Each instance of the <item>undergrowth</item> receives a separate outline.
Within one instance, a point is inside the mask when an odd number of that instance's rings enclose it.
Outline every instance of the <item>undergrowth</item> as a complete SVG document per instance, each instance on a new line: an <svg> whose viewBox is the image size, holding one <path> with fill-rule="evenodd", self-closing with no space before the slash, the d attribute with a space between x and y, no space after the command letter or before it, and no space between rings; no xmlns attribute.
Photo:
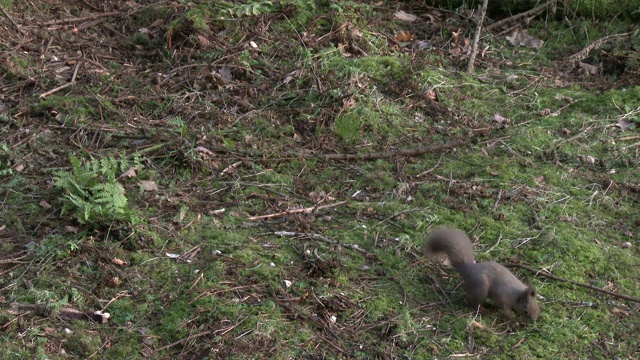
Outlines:
<svg viewBox="0 0 640 360"><path fill-rule="evenodd" d="M79 158L72 154L70 155L71 171L58 171L53 174L54 185L62 191L60 202L62 206L62 215L71 214L79 223L94 226L104 226L116 221L126 221L135 225L137 218L134 212L128 205L128 200L125 194L125 189L118 179L130 177L124 174L128 171L140 171L142 167L140 162L140 158L136 156L130 160L123 156L116 158L111 156L98 159L93 158L83 164Z"/></svg>
<svg viewBox="0 0 640 360"><path fill-rule="evenodd" d="M554 19L546 14L527 23L529 33L545 39L542 49L512 46L498 31L485 32L474 74L463 73L473 22L465 7L438 11L416 3L290 0L156 3L138 8L112 8L109 16L88 5L8 2L6 28L12 35L3 48L8 80L16 85L0 87L12 110L0 111L0 246L0 289L1 357L6 358L348 358L432 358L470 356L498 359L637 357L638 304L614 295L638 296L638 142L640 87L634 80L636 39L611 41L582 61L593 65L614 58L616 66L591 75L562 61L599 38L638 29L621 18L593 24L593 17ZM474 241L476 259L526 265L536 272L513 268L517 276L536 287L543 313L537 322L505 321L498 313L478 314L467 306L460 278L453 270L424 260L421 250L424 239L438 226L454 226L467 232ZM108 325L59 317L61 307L110 312ZM24 22L20 14L28 14L59 36L44 39L33 27L14 28ZM16 314L9 303L44 305L46 314ZM441 143L441 150L394 157L397 149L418 149ZM329 159L340 154L372 155L372 160ZM105 22L86 24L68 18L94 15ZM399 6L419 20L400 20L396 13ZM79 60L83 61L74 83L67 84ZM547 272L588 286L545 277Z"/></svg>

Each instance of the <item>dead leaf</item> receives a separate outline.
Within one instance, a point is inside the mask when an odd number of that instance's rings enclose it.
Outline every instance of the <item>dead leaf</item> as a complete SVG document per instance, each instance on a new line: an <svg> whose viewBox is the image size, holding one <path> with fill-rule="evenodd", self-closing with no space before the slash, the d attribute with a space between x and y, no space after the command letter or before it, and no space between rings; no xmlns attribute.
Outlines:
<svg viewBox="0 0 640 360"><path fill-rule="evenodd" d="M348 24L348 27L347 27L353 37L360 38L364 37L363 36L362 32L355 26L352 24Z"/></svg>
<svg viewBox="0 0 640 360"><path fill-rule="evenodd" d="M111 277L108 282L109 286L114 287L119 287L122 283L122 281L118 278L120 277L115 276L113 277Z"/></svg>
<svg viewBox="0 0 640 360"><path fill-rule="evenodd" d="M116 258L114 258L110 261L115 265L119 266L123 266L127 265L127 262L123 260Z"/></svg>
<svg viewBox="0 0 640 360"><path fill-rule="evenodd" d="M478 322L474 320L472 320L472 321L469 325L469 327L473 326L479 329L484 330L485 328L485 326Z"/></svg>
<svg viewBox="0 0 640 360"><path fill-rule="evenodd" d="M126 177L128 178L132 178L136 176L136 172L134 167L130 167L129 169L120 175L120 178Z"/></svg>
<svg viewBox="0 0 640 360"><path fill-rule="evenodd" d="M42 208L47 209L51 209L52 207L47 201L43 199L44 200L41 200L39 204Z"/></svg>
<svg viewBox="0 0 640 360"><path fill-rule="evenodd" d="M510 123L510 119L504 117L497 113L495 114L494 115L494 120L501 124L506 124Z"/></svg>
<svg viewBox="0 0 640 360"><path fill-rule="evenodd" d="M505 37L512 45L538 49L544 44L543 40L536 38L528 34L527 30L516 30L509 35Z"/></svg>
<svg viewBox="0 0 640 360"><path fill-rule="evenodd" d="M19 164L15 166L15 171L18 172L22 172L24 170L25 166L23 164Z"/></svg>
<svg viewBox="0 0 640 360"><path fill-rule="evenodd" d="M233 76L231 70L232 69L228 66L224 65L225 66L221 66L218 70L218 73L221 77L226 83L234 81L233 80Z"/></svg>
<svg viewBox="0 0 640 360"><path fill-rule="evenodd" d="M579 62L579 68L583 69L586 74L591 75L596 75L600 74L602 68L601 65L594 65L582 62Z"/></svg>
<svg viewBox="0 0 640 360"><path fill-rule="evenodd" d="M206 148L201 146L199 146L194 149L194 150L202 154L209 155L213 155L213 152L212 152Z"/></svg>
<svg viewBox="0 0 640 360"><path fill-rule="evenodd" d="M157 191L159 190L157 184L153 181L148 181L144 180L146 181L141 181L140 185L143 190L146 191Z"/></svg>
<svg viewBox="0 0 640 360"><path fill-rule="evenodd" d="M222 171L220 174L221 175L234 171L236 168L242 164L242 161L238 161L238 162L232 164L228 166L224 169Z"/></svg>
<svg viewBox="0 0 640 360"><path fill-rule="evenodd" d="M394 17L397 19L404 21L412 22L418 19L418 16L400 10L395 13L394 12Z"/></svg>
<svg viewBox="0 0 640 360"><path fill-rule="evenodd" d="M460 29L456 32L452 32L452 38L451 43L455 45L458 44L459 40L459 36L462 32L462 30Z"/></svg>
<svg viewBox="0 0 640 360"><path fill-rule="evenodd" d="M302 73L302 70L298 69L299 70L295 70L287 74L284 80L283 79L283 83L287 84L295 78L299 78Z"/></svg>
<svg viewBox="0 0 640 360"><path fill-rule="evenodd" d="M207 38L202 35L198 35L197 38L200 43L202 47L207 48L212 46L212 43Z"/></svg>
<svg viewBox="0 0 640 360"><path fill-rule="evenodd" d="M413 51L418 50L429 49L433 48L433 46L431 42L427 40L416 40L412 42L411 47Z"/></svg>
<svg viewBox="0 0 640 360"><path fill-rule="evenodd" d="M143 340L142 340L145 345L152 346L154 345L156 336L151 335L151 333L148 328L139 328L139 331L142 336Z"/></svg>
<svg viewBox="0 0 640 360"><path fill-rule="evenodd" d="M434 102L438 101L438 97L437 92L433 90L428 90L425 95L427 99L428 99L433 102Z"/></svg>
<svg viewBox="0 0 640 360"><path fill-rule="evenodd" d="M615 307L611 309L611 312L616 315L630 316L631 314L629 311L623 310Z"/></svg>
<svg viewBox="0 0 640 360"><path fill-rule="evenodd" d="M394 37L394 39L398 42L411 42L414 38L415 36L409 32L407 31L403 31L399 33L397 33Z"/></svg>
<svg viewBox="0 0 640 360"><path fill-rule="evenodd" d="M353 108L357 105L356 101L354 97L350 97L350 98L344 100L343 103L344 107L347 108Z"/></svg>
<svg viewBox="0 0 640 360"><path fill-rule="evenodd" d="M450 52L451 55L456 56L460 56L458 55L462 54L462 49L458 46L454 46L456 47L452 47L449 52Z"/></svg>
<svg viewBox="0 0 640 360"><path fill-rule="evenodd" d="M585 163L592 165L594 165L596 161L596 158L592 156L588 155L583 155L585 156L579 156L580 160Z"/></svg>
<svg viewBox="0 0 640 360"><path fill-rule="evenodd" d="M139 351L141 352L141 353L144 358L150 358L154 356L155 355L155 351L153 349L149 348L145 348Z"/></svg>
<svg viewBox="0 0 640 360"><path fill-rule="evenodd" d="M616 126L623 130L627 130L633 127L634 123L631 122L624 119L620 119L615 125Z"/></svg>
<svg viewBox="0 0 640 360"><path fill-rule="evenodd" d="M223 215L226 211L226 209L224 208L221 209L211 210L210 209L209 214L212 215L219 216Z"/></svg>

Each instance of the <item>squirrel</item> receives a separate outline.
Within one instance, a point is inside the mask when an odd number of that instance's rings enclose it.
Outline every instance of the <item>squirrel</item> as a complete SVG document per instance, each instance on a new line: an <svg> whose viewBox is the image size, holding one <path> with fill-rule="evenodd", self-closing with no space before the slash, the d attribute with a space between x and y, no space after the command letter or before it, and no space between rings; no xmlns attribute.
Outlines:
<svg viewBox="0 0 640 360"><path fill-rule="evenodd" d="M474 309L481 309L487 298L491 299L493 303L507 319L512 319L512 309L524 320L536 320L541 313L536 298L536 292L534 288L523 283L504 266L492 261L476 263L474 259L472 240L463 232L454 228L444 228L434 231L423 246L427 255L434 255L445 254L454 268L458 271L463 279L468 301Z"/></svg>

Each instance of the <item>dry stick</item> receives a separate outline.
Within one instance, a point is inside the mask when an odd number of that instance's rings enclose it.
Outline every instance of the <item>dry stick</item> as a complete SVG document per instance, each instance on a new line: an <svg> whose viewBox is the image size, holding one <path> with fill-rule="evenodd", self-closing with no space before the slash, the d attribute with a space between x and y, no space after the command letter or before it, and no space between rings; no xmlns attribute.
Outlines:
<svg viewBox="0 0 640 360"><path fill-rule="evenodd" d="M569 57L565 62L575 63L581 61L587 57L591 51L600 48L604 44L616 37L625 37L630 36L633 32L629 32L625 33L608 35L595 41L591 44L582 50L575 54Z"/></svg>
<svg viewBox="0 0 640 360"><path fill-rule="evenodd" d="M26 35L26 33L13 19L6 11L4 8L5 7L0 6L0 9L2 12L9 20L16 29L17 30L23 35Z"/></svg>
<svg viewBox="0 0 640 360"><path fill-rule="evenodd" d="M103 18L105 17L98 19L92 21L86 22L74 28L73 31L81 31L100 24L108 20L106 19L108 18Z"/></svg>
<svg viewBox="0 0 640 360"><path fill-rule="evenodd" d="M33 313L39 316L48 317L52 315L56 315L64 319L83 320L92 320L100 324L104 324L108 322L108 317L103 314L87 311L83 311L69 307L64 307L53 313L47 306L38 304L33 304L15 303L15 302L11 304L11 312L18 314L28 312Z"/></svg>
<svg viewBox="0 0 640 360"><path fill-rule="evenodd" d="M263 215L255 216L248 218L248 220L256 220L260 219L276 217L296 213L310 213L315 210L317 210L334 207L341 205L346 203L346 201L342 201L337 203L326 205L304 208L289 210L283 212L272 214Z"/></svg>
<svg viewBox="0 0 640 360"><path fill-rule="evenodd" d="M365 154L338 154L334 153L330 154L300 153L294 151L290 151L279 153L256 151L249 151L231 150L222 147L214 148L209 148L210 151L220 153L231 153L238 154L238 156L257 157L264 159L274 159L272 158L285 159L291 158L306 159L339 160L351 161L352 160L366 161L405 156L418 156L446 149L454 149L459 146L470 144L470 139L464 139L462 140L456 140L446 143L436 144L406 149L401 149ZM487 142L495 141L509 137L500 137L500 138L484 141Z"/></svg>
<svg viewBox="0 0 640 360"><path fill-rule="evenodd" d="M441 154L439 159L437 163L431 168L430 169L419 174L415 177L420 177L424 176L428 174L434 170L439 166L441 161L443 157L443 154Z"/></svg>
<svg viewBox="0 0 640 360"><path fill-rule="evenodd" d="M274 233L275 235L283 237L284 236L288 236L292 237L296 236L305 237L310 237L308 238L319 240L329 244L337 245L357 251L363 253L367 255L373 255L357 245L337 241L318 234L306 233L293 232L287 231L279 231Z"/></svg>
<svg viewBox="0 0 640 360"><path fill-rule="evenodd" d="M514 22L520 19L520 18L527 17L532 15L536 15L542 12L548 7L558 0L550 0L543 4L530 10L513 16L496 22L492 24L485 27L485 30L489 31L510 22Z"/></svg>
<svg viewBox="0 0 640 360"><path fill-rule="evenodd" d="M193 339L211 334L214 334L220 331L220 335L223 335L234 329L247 319L242 319L237 323L233 325L223 329L205 331L197 334L191 335L175 342L162 347L155 350L155 353L159 352L180 344Z"/></svg>
<svg viewBox="0 0 640 360"><path fill-rule="evenodd" d="M44 98L53 94L59 91L71 86L75 84L75 82L79 67L82 62L83 61L78 61L74 70L71 81L68 83L50 90L44 93L43 93L38 97L43 98Z"/></svg>
<svg viewBox="0 0 640 360"><path fill-rule="evenodd" d="M110 13L96 14L77 18L73 18L54 20L43 23L43 25L47 26L52 25L57 25L66 23L81 22L89 20L91 20L103 17L107 17L115 15L120 15L125 13L119 12L108 12Z"/></svg>
<svg viewBox="0 0 640 360"><path fill-rule="evenodd" d="M497 211L499 203L501 199L503 191L502 189L499 189L499 191L497 195L497 197L494 203L493 210L494 212Z"/></svg>
<svg viewBox="0 0 640 360"><path fill-rule="evenodd" d="M525 265L519 264L505 264L506 267L515 267L524 269L532 272L538 275L560 281L566 282L583 287L607 294L616 297L638 303L640 303L640 298L630 296L616 293L611 291L600 288L587 284L559 277L542 270L537 270L531 267Z"/></svg>
<svg viewBox="0 0 640 360"><path fill-rule="evenodd" d="M470 74L473 72L474 64L477 52L478 45L480 37L482 30L482 24L484 20L488 3L488 0L483 0L481 8L478 14L477 24L471 51L468 62L467 69L467 73Z"/></svg>
<svg viewBox="0 0 640 360"><path fill-rule="evenodd" d="M456 140L449 143L430 145L407 149L399 149L374 153L362 154L290 154L300 158L317 158L327 160L372 160L405 156L416 156L434 152L445 149L467 144L468 140Z"/></svg>

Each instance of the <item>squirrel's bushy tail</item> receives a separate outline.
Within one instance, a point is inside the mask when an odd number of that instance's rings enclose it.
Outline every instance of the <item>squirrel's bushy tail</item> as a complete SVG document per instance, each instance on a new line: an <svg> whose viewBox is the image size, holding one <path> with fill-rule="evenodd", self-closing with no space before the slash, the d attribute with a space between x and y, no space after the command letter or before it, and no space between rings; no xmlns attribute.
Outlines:
<svg viewBox="0 0 640 360"><path fill-rule="evenodd" d="M446 228L442 229L439 229L433 232L427 241L425 246L427 254L446 254L453 267L459 270L465 267L466 264L472 264L475 262L473 252L473 246L472 242L464 232L454 228Z"/></svg>

